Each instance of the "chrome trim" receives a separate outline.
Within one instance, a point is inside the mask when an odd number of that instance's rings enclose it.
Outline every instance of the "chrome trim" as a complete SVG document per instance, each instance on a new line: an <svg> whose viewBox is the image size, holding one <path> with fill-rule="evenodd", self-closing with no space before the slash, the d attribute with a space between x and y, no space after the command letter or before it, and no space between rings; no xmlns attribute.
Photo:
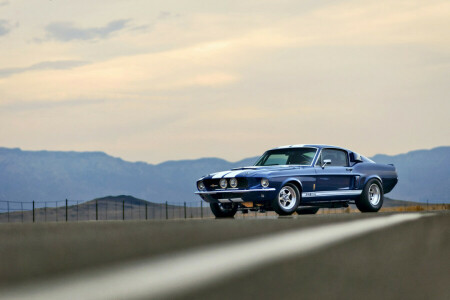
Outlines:
<svg viewBox="0 0 450 300"><path fill-rule="evenodd" d="M261 192L274 191L277 189L273 188L266 188L262 189L258 189L240 190L223 190L205 191L200 191L194 193L196 194L209 194L228 193L240 193L257 192Z"/></svg>
<svg viewBox="0 0 450 300"><path fill-rule="evenodd" d="M362 192L362 190L337 190L333 191L329 191L309 192L302 193L302 197L306 197L304 198L311 197L315 197L334 196L341 196L360 195Z"/></svg>
<svg viewBox="0 0 450 300"><path fill-rule="evenodd" d="M224 203L229 203L242 202L244 201L240 198L232 198L228 199L218 199L219 202Z"/></svg>

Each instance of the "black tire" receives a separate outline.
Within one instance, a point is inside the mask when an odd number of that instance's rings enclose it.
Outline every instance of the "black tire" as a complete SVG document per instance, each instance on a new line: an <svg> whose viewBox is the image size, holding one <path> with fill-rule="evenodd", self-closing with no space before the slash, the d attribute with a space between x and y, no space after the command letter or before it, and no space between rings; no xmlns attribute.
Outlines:
<svg viewBox="0 0 450 300"><path fill-rule="evenodd" d="M238 209L238 205L235 203L210 203L211 212L212 211L216 218L233 218L235 215Z"/></svg>
<svg viewBox="0 0 450 300"><path fill-rule="evenodd" d="M277 214L282 216L289 215L290 215L296 211L300 202L300 193L297 187L293 184L287 183L287 184L283 186L280 190L278 194L272 201L272 207ZM288 200L289 196L284 201L285 204L287 200L289 204L284 206L283 205L279 200L281 196L282 192L283 191L289 191L290 199L290 201ZM295 194L295 199L292 203L293 198L293 194ZM283 195L287 195L284 192Z"/></svg>
<svg viewBox="0 0 450 300"><path fill-rule="evenodd" d="M375 179L370 179L366 184L358 200L354 201L357 207L361 212L378 212L383 205L384 197L384 193L382 185L379 180ZM374 191L379 191L379 198L377 203L372 196L375 195Z"/></svg>
<svg viewBox="0 0 450 300"><path fill-rule="evenodd" d="M315 214L317 213L320 208L321 207L298 207L296 211L298 215Z"/></svg>

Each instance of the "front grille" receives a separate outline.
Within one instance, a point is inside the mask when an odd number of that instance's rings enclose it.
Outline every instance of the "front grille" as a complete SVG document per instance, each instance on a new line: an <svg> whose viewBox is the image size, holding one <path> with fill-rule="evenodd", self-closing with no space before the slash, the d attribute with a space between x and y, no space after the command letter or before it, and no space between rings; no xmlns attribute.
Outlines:
<svg viewBox="0 0 450 300"><path fill-rule="evenodd" d="M221 188L219 184L220 179L207 179L203 180L204 184L205 184L206 190L214 190L221 189ZM236 178L238 182L237 189L246 189L248 186L247 179L245 178ZM230 189L229 182L227 188L228 189ZM229 178L225 178L227 179L228 182L229 180Z"/></svg>

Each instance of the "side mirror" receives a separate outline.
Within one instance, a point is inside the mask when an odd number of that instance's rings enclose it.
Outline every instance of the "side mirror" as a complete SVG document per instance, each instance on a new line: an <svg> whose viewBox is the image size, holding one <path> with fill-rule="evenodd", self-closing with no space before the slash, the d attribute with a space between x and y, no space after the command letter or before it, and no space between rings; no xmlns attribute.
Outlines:
<svg viewBox="0 0 450 300"><path fill-rule="evenodd" d="M326 167L324 166L331 164L331 159L324 159L323 162L322 169Z"/></svg>
<svg viewBox="0 0 450 300"><path fill-rule="evenodd" d="M353 152L351 153L350 154L350 161L356 163L363 162L362 158L361 157L358 153Z"/></svg>

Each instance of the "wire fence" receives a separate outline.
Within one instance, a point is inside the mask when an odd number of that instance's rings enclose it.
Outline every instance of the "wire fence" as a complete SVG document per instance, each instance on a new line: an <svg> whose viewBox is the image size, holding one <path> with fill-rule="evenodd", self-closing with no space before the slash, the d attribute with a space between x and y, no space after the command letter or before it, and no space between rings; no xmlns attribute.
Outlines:
<svg viewBox="0 0 450 300"><path fill-rule="evenodd" d="M212 213L209 208L204 202L200 201L155 203L142 200L104 200L100 199L86 202L82 201L70 200L43 202L34 202L0 201L0 223L21 223L54 222L65 222L111 220L161 220L176 219L209 218L213 217Z"/></svg>
<svg viewBox="0 0 450 300"><path fill-rule="evenodd" d="M4 201L0 199L0 223L26 223L59 222L94 221L119 220L159 220L214 218L208 204L202 201L176 202L171 202L157 203L136 199L101 199L89 201L66 200L61 201L39 202L32 201L28 202ZM446 210L450 210L450 204L420 204L422 205L391 207L382 208L381 212L398 212L415 211ZM319 210L317 214L330 214L359 213L358 209L349 207L343 208L323 208ZM248 211L248 213L237 213L236 218L242 218L263 216L270 217L277 217L276 213L271 211L270 212Z"/></svg>

